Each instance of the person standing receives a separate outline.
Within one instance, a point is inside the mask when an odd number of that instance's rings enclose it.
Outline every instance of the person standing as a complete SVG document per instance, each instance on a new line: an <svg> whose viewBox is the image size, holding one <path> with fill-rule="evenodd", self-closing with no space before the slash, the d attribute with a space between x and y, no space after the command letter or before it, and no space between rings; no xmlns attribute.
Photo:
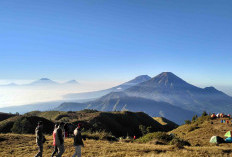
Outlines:
<svg viewBox="0 0 232 157"><path fill-rule="evenodd" d="M46 140L44 136L43 135L43 123L44 122L40 121L39 120L38 125L35 130L36 138L36 143L38 147L38 151L39 150L37 154L36 153L35 157L42 157L43 151L43 144L45 141Z"/></svg>
<svg viewBox="0 0 232 157"><path fill-rule="evenodd" d="M75 152L73 156L71 157L77 157L75 156L80 157L81 157L81 147L84 147L84 144L82 139L81 130L81 126L79 123L77 127L74 131L74 142Z"/></svg>
<svg viewBox="0 0 232 157"><path fill-rule="evenodd" d="M59 123L56 123L54 128L53 135L53 142L54 150L51 156L52 157L58 152L57 146L56 143L56 133L59 125L57 124Z"/></svg>
<svg viewBox="0 0 232 157"><path fill-rule="evenodd" d="M64 135L63 137L64 124L65 123L61 122L55 133L56 133L55 143L56 147L57 145L58 153L56 157L61 157L63 154L65 150L64 147Z"/></svg>

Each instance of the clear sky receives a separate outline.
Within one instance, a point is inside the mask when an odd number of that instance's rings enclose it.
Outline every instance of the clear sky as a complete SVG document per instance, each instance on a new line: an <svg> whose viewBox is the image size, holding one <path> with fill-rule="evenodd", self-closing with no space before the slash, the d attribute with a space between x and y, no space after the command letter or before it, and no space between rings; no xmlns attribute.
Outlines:
<svg viewBox="0 0 232 157"><path fill-rule="evenodd" d="M232 86L232 0L0 0L0 79L37 79L43 77L47 77L53 79L71 79L97 81L113 80L118 81L130 79L138 75L146 74L154 76L164 71L170 71L174 73L192 84L227 85Z"/></svg>

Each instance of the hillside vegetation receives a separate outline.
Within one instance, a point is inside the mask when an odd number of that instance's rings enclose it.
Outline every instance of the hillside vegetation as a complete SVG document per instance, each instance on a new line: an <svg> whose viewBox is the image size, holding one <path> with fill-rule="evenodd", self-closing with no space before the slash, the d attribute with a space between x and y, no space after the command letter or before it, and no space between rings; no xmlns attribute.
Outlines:
<svg viewBox="0 0 232 157"><path fill-rule="evenodd" d="M206 146L200 147L192 147L186 146L181 149L174 145L159 145L151 143L142 143L142 144L134 142L127 143L123 142L112 142L100 140L87 140L83 142L85 143L85 147L82 150L82 156L87 157L175 157L179 156L188 157L197 157L202 156L200 157L216 156L218 157L229 156L232 151L230 143L227 147L221 146L214 146L210 147ZM1 157L19 157L34 156L37 152L37 147L35 143L35 135L4 134L0 134L0 139L5 139L0 142L1 148L0 146ZM74 151L73 142L73 138L65 138L65 150L64 157L69 157L73 155ZM44 152L43 156L47 157L51 155L53 151L52 142L52 136L46 136L47 141L44 145Z"/></svg>
<svg viewBox="0 0 232 157"><path fill-rule="evenodd" d="M53 129L54 123L46 119L41 117L31 116L14 116L16 117L12 117L1 122L0 123L0 133L9 133L14 132L12 133L17 133L22 134L20 133L29 134L34 134L34 132L38 122L41 121L44 123L44 133L48 134L52 133Z"/></svg>
<svg viewBox="0 0 232 157"><path fill-rule="evenodd" d="M2 121L11 117L16 116L15 114L5 113L0 112L0 121Z"/></svg>
<svg viewBox="0 0 232 157"><path fill-rule="evenodd" d="M179 126L175 123L163 117L153 117L153 119L159 123L167 130L169 130L169 131L174 129L178 127Z"/></svg>
<svg viewBox="0 0 232 157"><path fill-rule="evenodd" d="M60 121L68 121L74 124L81 122L85 125L85 129L89 127L89 130L84 130L83 135L88 136L86 141L84 141L86 147L82 149L83 156L90 157L146 157L163 156L167 157L172 156L222 156L229 156L232 152L232 143L224 143L217 145L209 144L210 137L214 135L223 137L226 132L231 129L231 121L230 124L221 123L221 120L226 118L211 120L209 116L203 116L198 118L194 118L192 122L186 121L188 124L183 125L169 132L159 132L166 126L176 126L174 123L166 119L157 117L152 118L145 114L140 112L136 113L126 111L124 112L102 112L91 110L83 110L85 111L73 112L49 112L45 113L37 112L32 112L25 115L12 117L4 121L0 122L0 132L15 132L21 134L0 134L0 146L1 157L17 156L22 157L35 155L37 151L37 147L35 143L35 138L34 131L35 125L38 120L42 120L47 128L45 128L46 138L47 140L44 146L44 156L50 156L53 150L51 132L53 128L53 122ZM143 136L135 140L131 139L130 137L118 138L120 140L112 141L104 138L112 133L114 135L122 133L130 136L130 131L135 132L137 127L139 132ZM64 157L70 157L74 153L73 142L73 138L65 138L65 152ZM104 128L104 131L90 132L94 128L98 128L98 126ZM51 121L44 118L44 117L48 116L52 119L56 119L58 120ZM149 131L153 127L155 132L148 133ZM25 128L20 130L14 128ZM108 128L111 132L106 132ZM27 128L24 126L31 126Z"/></svg>
<svg viewBox="0 0 232 157"><path fill-rule="evenodd" d="M231 130L232 124L231 125L231 120L229 120L230 122L229 124L223 123L221 123L221 120L226 120L229 118L224 118L212 119L211 120L209 116L201 116L203 117L199 117L196 121L189 123L191 124L186 124L179 127L178 128L171 131L169 132L175 134L179 137L187 141L192 145L199 146L207 146L211 145L209 142L210 138L213 136L219 136L225 139L225 137L224 136L226 132ZM220 145L231 146L231 144L230 144L222 144Z"/></svg>
<svg viewBox="0 0 232 157"><path fill-rule="evenodd" d="M13 117L1 122L0 123L0 132L5 133L12 133L10 132L17 133L33 133L38 121L43 121L46 133L50 133L53 131L53 127L55 122L64 122L69 123L75 126L79 123L83 124L84 131L92 133L97 132L105 132L109 134L113 135L117 137L124 136L122 137L131 136L135 136L139 137L146 133L150 132L159 131L169 131L177 127L176 125L170 126L169 127L162 125L151 117L146 114L142 112L131 112L127 111L119 112L102 112L94 110L82 110L84 111L70 112L48 111L46 112L34 111L21 116Z"/></svg>

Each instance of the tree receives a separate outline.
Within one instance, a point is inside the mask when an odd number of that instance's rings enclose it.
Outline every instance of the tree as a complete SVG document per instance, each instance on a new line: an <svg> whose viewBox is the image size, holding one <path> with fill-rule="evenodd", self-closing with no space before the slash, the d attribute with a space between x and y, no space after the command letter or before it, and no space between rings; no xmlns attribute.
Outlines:
<svg viewBox="0 0 232 157"><path fill-rule="evenodd" d="M192 122L195 122L197 120L198 116L196 115L195 114L192 118Z"/></svg>
<svg viewBox="0 0 232 157"><path fill-rule="evenodd" d="M185 120L185 124L191 124L191 121L189 120Z"/></svg>
<svg viewBox="0 0 232 157"><path fill-rule="evenodd" d="M203 111L202 116L203 117L208 115L206 111Z"/></svg>
<svg viewBox="0 0 232 157"><path fill-rule="evenodd" d="M139 130L141 131L142 135L145 135L147 131L145 126L143 125L139 125Z"/></svg>
<svg viewBox="0 0 232 157"><path fill-rule="evenodd" d="M151 133L152 127L150 126L146 128L146 133Z"/></svg>

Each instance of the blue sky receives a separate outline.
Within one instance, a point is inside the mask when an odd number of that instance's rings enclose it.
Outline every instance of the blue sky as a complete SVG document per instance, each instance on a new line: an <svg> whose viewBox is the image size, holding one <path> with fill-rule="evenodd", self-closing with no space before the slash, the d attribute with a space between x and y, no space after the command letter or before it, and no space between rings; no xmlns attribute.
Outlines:
<svg viewBox="0 0 232 157"><path fill-rule="evenodd" d="M0 6L0 79L35 79L43 77L48 77L52 79L71 79L96 81L122 81L130 79L138 75L145 74L154 76L164 71L170 71L181 77L187 81L194 84L209 85L219 85L232 86L232 43L232 0L226 0L221 1L215 0L130 0L60 0L1 0Z"/></svg>

